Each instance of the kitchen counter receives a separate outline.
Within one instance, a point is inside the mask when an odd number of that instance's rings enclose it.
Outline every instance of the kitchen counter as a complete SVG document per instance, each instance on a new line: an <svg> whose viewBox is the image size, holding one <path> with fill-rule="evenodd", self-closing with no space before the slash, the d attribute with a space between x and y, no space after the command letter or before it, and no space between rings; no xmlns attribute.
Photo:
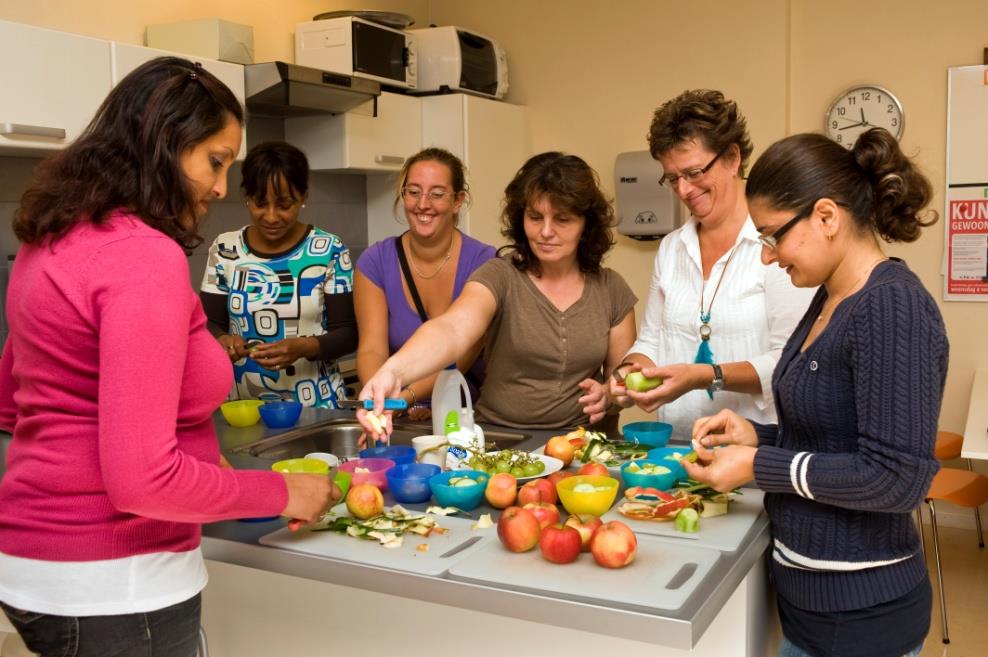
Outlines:
<svg viewBox="0 0 988 657"><path fill-rule="evenodd" d="M203 534L203 551L210 564L211 583L206 592L204 624L210 635L213 654L244 654L244 645L229 653L220 652L228 639L220 627L244 622L229 594L242 599L250 570L308 581L289 584L287 598L273 605L280 610L291 604L294 590L324 584L332 596L371 597L375 606L395 607L391 614L422 613L423 604L440 606L436 613L462 615L482 627L493 624L506 628L519 621L517 632L559 633L585 649L590 636L629 643L629 648L648 649L651 654L697 654L749 656L766 654L772 606L767 595L763 557L769 541L767 516L763 513L755 522L735 552L723 552L713 569L681 608L674 611L649 613L608 603L596 604L452 580L445 576L424 576L363 564L304 554L260 545L257 539L284 526L282 520L261 523L227 522L206 525ZM266 429L262 424L243 429L229 427L217 413L216 424L223 452L236 468L267 469L271 462L232 451L282 431ZM306 408L298 426L310 425L353 414ZM513 448L532 450L544 444L550 432L529 431L531 438ZM224 591L226 621L213 614L217 606L209 604L212 589ZM325 612L339 619L347 605L325 601ZM360 612L346 608L347 624L360 621ZM274 581L266 574L257 584L270 593ZM567 567L545 564L565 578ZM524 624L536 623L542 629L534 630ZM671 649L657 653L655 645ZM439 638L436 631L430 630L429 638ZM497 645L498 637L491 637L490 645ZM429 654L440 654L433 645ZM362 618L370 619L368 608ZM383 617L375 610L373 618Z"/></svg>

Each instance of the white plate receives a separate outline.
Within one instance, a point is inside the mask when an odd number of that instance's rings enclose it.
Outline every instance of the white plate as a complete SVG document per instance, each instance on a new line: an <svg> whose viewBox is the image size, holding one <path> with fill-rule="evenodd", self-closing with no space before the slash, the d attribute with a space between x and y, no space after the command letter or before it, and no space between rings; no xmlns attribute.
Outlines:
<svg viewBox="0 0 988 657"><path fill-rule="evenodd" d="M517 481L525 481L538 478L543 477L563 469L563 462L559 459L534 452L529 454L536 457L545 464L545 469L537 475L525 477L518 477ZM468 464L458 469L468 470L471 469ZM492 452L489 454L495 454L499 452Z"/></svg>

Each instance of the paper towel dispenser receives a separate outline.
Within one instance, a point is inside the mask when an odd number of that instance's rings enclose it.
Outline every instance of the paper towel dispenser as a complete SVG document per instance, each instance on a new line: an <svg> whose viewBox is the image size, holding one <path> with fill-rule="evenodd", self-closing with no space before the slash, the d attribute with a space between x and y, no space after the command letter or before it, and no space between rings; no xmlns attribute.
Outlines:
<svg viewBox="0 0 988 657"><path fill-rule="evenodd" d="M685 220L685 211L678 197L671 189L661 186L658 181L662 174L662 166L653 159L647 150L618 153L614 167L615 179L616 209L619 233L640 240L656 240L681 226Z"/></svg>

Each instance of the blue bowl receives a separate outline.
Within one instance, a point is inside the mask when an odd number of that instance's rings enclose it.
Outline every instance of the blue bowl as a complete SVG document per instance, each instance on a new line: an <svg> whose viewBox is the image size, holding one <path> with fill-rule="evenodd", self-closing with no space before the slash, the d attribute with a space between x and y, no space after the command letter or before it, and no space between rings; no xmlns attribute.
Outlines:
<svg viewBox="0 0 988 657"><path fill-rule="evenodd" d="M667 423L654 421L642 421L626 424L621 429L622 433L626 441L636 441L640 443L650 445L654 448L662 447L666 446L672 434L673 426Z"/></svg>
<svg viewBox="0 0 988 657"><path fill-rule="evenodd" d="M628 488L636 486L656 488L664 491L674 486L678 477L678 472L669 461L654 461L650 459L643 459L626 462L621 468L620 473L626 487ZM648 474L631 472L627 469L634 464L641 466L645 464L652 464L667 468L667 472L663 474Z"/></svg>
<svg viewBox="0 0 988 657"><path fill-rule="evenodd" d="M388 487L395 501L402 503L419 503L428 501L431 496L430 479L441 472L439 466L430 464L406 463L390 468L385 474L388 483Z"/></svg>
<svg viewBox="0 0 988 657"><path fill-rule="evenodd" d="M685 481L688 477L684 468L680 463L681 458L691 451L691 446L667 446L650 450L647 454L647 460L665 465L676 472L676 477L677 481Z"/></svg>
<svg viewBox="0 0 988 657"><path fill-rule="evenodd" d="M430 479L430 488L437 504L444 506L452 506L464 511L468 511L478 507L484 498L484 494L490 475L486 473L474 470L453 470L444 472ZM449 480L454 477L468 477L476 481L477 485L457 486L449 486Z"/></svg>
<svg viewBox="0 0 988 657"><path fill-rule="evenodd" d="M285 428L294 426L299 419L302 409L302 404L296 401L275 401L262 404L258 409L262 420L270 428Z"/></svg>
<svg viewBox="0 0 988 657"><path fill-rule="evenodd" d="M415 462L415 451L413 447L406 445L396 445L392 446L382 446L364 449L359 452L359 458L380 458L389 459L395 462L395 465L401 465Z"/></svg>

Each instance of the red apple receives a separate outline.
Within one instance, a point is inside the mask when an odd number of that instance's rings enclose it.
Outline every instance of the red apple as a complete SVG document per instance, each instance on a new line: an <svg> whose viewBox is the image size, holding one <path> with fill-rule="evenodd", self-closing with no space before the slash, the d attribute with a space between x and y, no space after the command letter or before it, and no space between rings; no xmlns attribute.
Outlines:
<svg viewBox="0 0 988 657"><path fill-rule="evenodd" d="M593 534L603 523L598 516L590 514L577 514L575 515L570 515L564 524L575 529L581 534L581 539L582 551L590 551L590 540Z"/></svg>
<svg viewBox="0 0 988 657"><path fill-rule="evenodd" d="M531 511L517 506L510 506L502 512L497 525L497 532L499 539L506 548L513 552L524 552L532 549L539 541L541 530L539 522Z"/></svg>
<svg viewBox="0 0 988 657"><path fill-rule="evenodd" d="M605 523L594 532L590 540L590 550L596 562L603 567L612 568L621 568L631 563L635 559L637 548L637 540L633 531L626 525L618 520Z"/></svg>
<svg viewBox="0 0 988 657"><path fill-rule="evenodd" d="M374 484L362 484L352 488L348 493L346 499L346 506L350 513L355 517L362 519L370 518L382 514L384 505L383 497L379 489Z"/></svg>
<svg viewBox="0 0 988 657"><path fill-rule="evenodd" d="M561 564L570 563L577 559L581 551L581 540L580 533L572 527L557 524L553 524L543 528L539 543L540 550L545 559L553 563Z"/></svg>
<svg viewBox="0 0 988 657"><path fill-rule="evenodd" d="M572 461L575 453L575 446L571 444L566 435L552 437L548 442L544 449L545 455L559 459L563 462L564 467L568 466Z"/></svg>
<svg viewBox="0 0 988 657"><path fill-rule="evenodd" d="M539 502L546 502L554 504L558 501L558 497L554 483L544 478L527 481L519 490L518 495L518 503L522 505Z"/></svg>
<svg viewBox="0 0 988 657"><path fill-rule="evenodd" d="M536 503L529 503L522 506L534 514L543 529L548 525L560 522L560 513L556 505L542 502Z"/></svg>
<svg viewBox="0 0 988 657"><path fill-rule="evenodd" d="M577 473L580 475L588 475L611 476L607 467L601 463L591 462L582 465Z"/></svg>
<svg viewBox="0 0 988 657"><path fill-rule="evenodd" d="M547 477L548 481L555 487L560 480L576 475L574 472L561 470L551 474Z"/></svg>
<svg viewBox="0 0 988 657"><path fill-rule="evenodd" d="M490 505L496 508L503 509L514 504L517 494L517 479L512 475L508 473L497 473L490 478L485 490L485 498Z"/></svg>

